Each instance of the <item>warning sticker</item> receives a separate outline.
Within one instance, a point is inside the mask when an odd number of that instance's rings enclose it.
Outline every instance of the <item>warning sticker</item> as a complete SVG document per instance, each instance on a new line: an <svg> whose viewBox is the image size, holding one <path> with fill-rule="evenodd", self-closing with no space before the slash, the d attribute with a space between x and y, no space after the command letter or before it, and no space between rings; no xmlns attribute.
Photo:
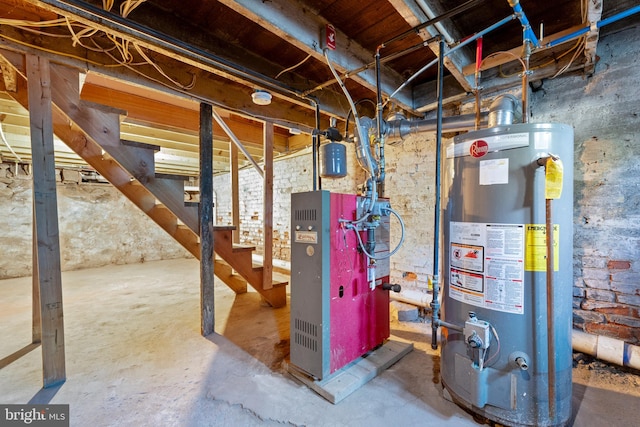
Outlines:
<svg viewBox="0 0 640 427"><path fill-rule="evenodd" d="M450 222L449 297L476 306L510 313L523 314L524 282L525 224L499 224L460 222Z"/></svg>
<svg viewBox="0 0 640 427"><path fill-rule="evenodd" d="M484 249L482 246L468 245L451 242L451 257L450 259L451 267L461 268L478 272L482 272L484 268Z"/></svg>
<svg viewBox="0 0 640 427"><path fill-rule="evenodd" d="M547 272L547 253L546 228L546 224L527 224L526 229L526 246L525 271ZM559 224L553 224L553 243L554 265L554 271L559 271Z"/></svg>

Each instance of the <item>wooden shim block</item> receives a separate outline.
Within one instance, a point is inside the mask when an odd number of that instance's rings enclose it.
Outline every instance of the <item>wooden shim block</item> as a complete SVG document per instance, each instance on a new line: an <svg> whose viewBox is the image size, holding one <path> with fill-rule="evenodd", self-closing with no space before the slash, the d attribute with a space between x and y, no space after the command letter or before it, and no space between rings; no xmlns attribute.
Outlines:
<svg viewBox="0 0 640 427"><path fill-rule="evenodd" d="M293 365L289 365L288 369L291 374L317 393L335 405L387 369L413 350L413 344L397 341L391 339L376 349L357 359L352 363L337 371L329 377L322 380L316 380L309 376Z"/></svg>

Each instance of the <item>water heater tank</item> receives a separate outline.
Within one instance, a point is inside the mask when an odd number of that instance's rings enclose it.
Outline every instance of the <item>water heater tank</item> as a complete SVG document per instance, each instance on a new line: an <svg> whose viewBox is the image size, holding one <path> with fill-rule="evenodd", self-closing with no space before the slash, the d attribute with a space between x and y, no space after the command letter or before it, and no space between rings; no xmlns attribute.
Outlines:
<svg viewBox="0 0 640 427"><path fill-rule="evenodd" d="M488 419L511 426L562 426L569 422L571 414L572 380L572 350L571 346L573 266L573 128L563 124L517 124L499 126L458 136L447 148L444 175L444 248L442 320L457 327L444 328L442 335L441 375L446 397ZM565 169L559 178L563 185L560 198L550 201L548 210L544 185L553 179L540 164L550 156L561 159ZM553 273L547 274L546 215L553 225ZM548 312L547 281L552 284L551 308Z"/></svg>

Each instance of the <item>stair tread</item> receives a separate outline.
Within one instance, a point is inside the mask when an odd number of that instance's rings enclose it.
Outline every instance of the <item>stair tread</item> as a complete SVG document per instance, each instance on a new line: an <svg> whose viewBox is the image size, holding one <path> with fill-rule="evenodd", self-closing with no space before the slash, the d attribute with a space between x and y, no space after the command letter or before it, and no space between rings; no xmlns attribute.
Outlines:
<svg viewBox="0 0 640 427"><path fill-rule="evenodd" d="M238 244L234 243L232 246L233 250L233 252L242 252L249 251L249 252L253 251L257 248L256 247L252 245L242 244Z"/></svg>
<svg viewBox="0 0 640 427"><path fill-rule="evenodd" d="M290 276L285 274L279 273L274 271L272 274L272 284L273 288L276 288L286 286L289 284ZM231 267L224 259L216 257L214 260L215 263L219 263L223 264L228 267ZM262 265L254 263L254 269L262 269ZM233 276L241 276L234 272Z"/></svg>

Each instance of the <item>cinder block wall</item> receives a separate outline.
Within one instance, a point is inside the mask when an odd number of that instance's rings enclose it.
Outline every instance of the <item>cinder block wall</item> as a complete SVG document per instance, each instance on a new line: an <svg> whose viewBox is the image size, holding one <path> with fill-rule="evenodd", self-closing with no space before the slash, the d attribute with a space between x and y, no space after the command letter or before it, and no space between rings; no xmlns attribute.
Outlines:
<svg viewBox="0 0 640 427"><path fill-rule="evenodd" d="M77 171L58 171L57 192L61 257L61 266L63 271L103 266L113 264L124 264L192 256L176 242L115 188L108 184L80 183ZM13 164L2 163L0 167L0 232L2 236L2 255L0 259L0 279L32 275L32 177Z"/></svg>

